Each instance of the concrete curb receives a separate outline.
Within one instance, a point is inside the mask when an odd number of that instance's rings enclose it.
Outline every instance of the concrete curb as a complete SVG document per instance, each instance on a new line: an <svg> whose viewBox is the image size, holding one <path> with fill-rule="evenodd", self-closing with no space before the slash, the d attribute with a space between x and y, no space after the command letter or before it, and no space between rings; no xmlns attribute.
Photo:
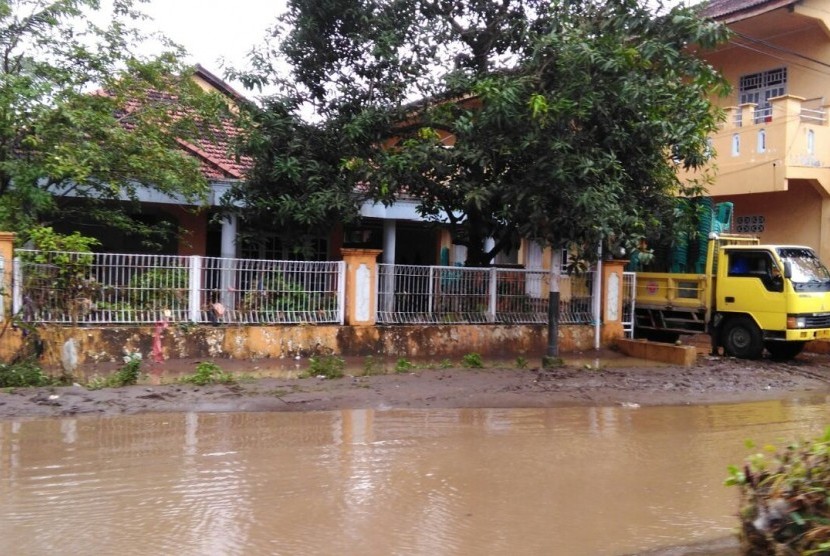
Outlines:
<svg viewBox="0 0 830 556"><path fill-rule="evenodd" d="M696 363L697 355L697 348L693 346L655 342L639 339L634 340L626 339L616 339L616 345L620 352L628 356L653 361L658 361L674 365L686 367L691 367Z"/></svg>

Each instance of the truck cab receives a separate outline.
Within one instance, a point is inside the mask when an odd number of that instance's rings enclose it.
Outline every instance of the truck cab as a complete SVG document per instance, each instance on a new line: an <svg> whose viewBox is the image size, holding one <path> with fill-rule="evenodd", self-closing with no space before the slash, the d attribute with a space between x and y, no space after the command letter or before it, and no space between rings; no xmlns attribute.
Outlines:
<svg viewBox="0 0 830 556"><path fill-rule="evenodd" d="M765 347L774 358L789 358L797 355L808 341L830 337L830 273L810 248L802 246L774 245L727 245L717 250L718 258L711 290L713 294L710 317L710 332L713 338L713 347L723 346L727 354L746 358L758 358Z"/></svg>

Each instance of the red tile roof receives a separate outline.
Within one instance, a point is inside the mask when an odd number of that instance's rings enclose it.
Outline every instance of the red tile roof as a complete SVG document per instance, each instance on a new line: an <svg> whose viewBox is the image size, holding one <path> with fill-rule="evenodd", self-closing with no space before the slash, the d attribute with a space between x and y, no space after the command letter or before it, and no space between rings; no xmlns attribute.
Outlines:
<svg viewBox="0 0 830 556"><path fill-rule="evenodd" d="M190 155L199 159L203 175L210 181L219 180L235 180L244 179L246 172L253 166L253 161L248 157L237 157L234 153L234 145L241 132L239 128L235 127L230 119L226 119L216 125L210 125L204 131L202 139L196 141L176 140L182 149ZM197 64L194 74L204 80L212 87L220 93L228 97L234 102L246 102L246 99L227 84ZM151 90L147 96L149 100L170 103L175 113L175 106L176 98L169 94ZM138 102L127 105L127 112L138 107Z"/></svg>
<svg viewBox="0 0 830 556"><path fill-rule="evenodd" d="M755 16L770 11L798 3L799 0L710 0L703 5L702 16L728 23Z"/></svg>

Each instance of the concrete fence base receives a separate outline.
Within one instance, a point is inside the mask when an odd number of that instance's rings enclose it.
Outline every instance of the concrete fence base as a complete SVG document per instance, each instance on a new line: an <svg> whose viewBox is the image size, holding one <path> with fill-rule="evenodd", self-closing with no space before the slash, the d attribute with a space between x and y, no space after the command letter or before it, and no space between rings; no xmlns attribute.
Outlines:
<svg viewBox="0 0 830 556"><path fill-rule="evenodd" d="M481 325L343 326L331 325L295 326L235 326L171 325L166 327L137 326L133 327L40 327L37 332L41 362L46 367L60 367L63 346L72 338L78 366L98 363L121 362L125 354L139 352L146 361L194 358L253 360L257 359L307 357L319 354L333 354L352 357L379 356L415 358L453 358L475 352L486 358L542 357L545 353L547 345L547 325ZM594 327L587 325L567 325L559 328L560 351L564 353L593 349ZM6 356L23 343L22 331L15 330L6 333Z"/></svg>

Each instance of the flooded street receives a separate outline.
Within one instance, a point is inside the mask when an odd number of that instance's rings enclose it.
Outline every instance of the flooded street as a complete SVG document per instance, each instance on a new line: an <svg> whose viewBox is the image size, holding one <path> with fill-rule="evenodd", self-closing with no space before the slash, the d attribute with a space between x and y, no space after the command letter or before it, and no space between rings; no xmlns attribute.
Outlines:
<svg viewBox="0 0 830 556"><path fill-rule="evenodd" d="M811 398L726 405L667 407L580 407L545 409L350 410L302 413L195 413L0 421L0 554L245 555L249 554L434 555L501 554L623 555L729 537L736 525L736 490L722 486L727 465L743 462L746 439L779 445L823 431L830 413L824 395Z"/></svg>

